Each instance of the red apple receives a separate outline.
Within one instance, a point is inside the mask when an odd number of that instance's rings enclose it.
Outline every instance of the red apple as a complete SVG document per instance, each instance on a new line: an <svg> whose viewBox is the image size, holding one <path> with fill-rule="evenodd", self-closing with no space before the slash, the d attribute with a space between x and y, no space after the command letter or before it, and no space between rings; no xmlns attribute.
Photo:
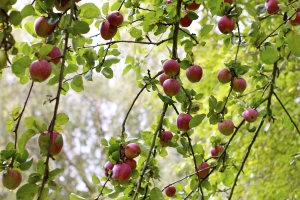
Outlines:
<svg viewBox="0 0 300 200"><path fill-rule="evenodd" d="M55 65L59 63L61 58L59 57L61 57L61 53L59 48L55 46L54 46L52 50L46 55L48 56L53 60L51 60Z"/></svg>
<svg viewBox="0 0 300 200"><path fill-rule="evenodd" d="M184 17L182 18L181 18L179 22L182 27L189 27L191 24L193 20L189 18L188 13L188 11L183 11L186 13Z"/></svg>
<svg viewBox="0 0 300 200"><path fill-rule="evenodd" d="M189 10L193 10L193 11L197 10L200 6L200 4L195 3L195 0L193 3L189 4L186 8Z"/></svg>
<svg viewBox="0 0 300 200"><path fill-rule="evenodd" d="M199 82L201 80L203 72L201 67L197 65L193 65L189 67L186 70L186 76L190 82L195 83L195 82Z"/></svg>
<svg viewBox="0 0 300 200"><path fill-rule="evenodd" d="M219 81L219 82L223 83L227 83L231 81L232 77L232 75L230 71L226 68L224 68L220 70L217 77Z"/></svg>
<svg viewBox="0 0 300 200"><path fill-rule="evenodd" d="M234 130L234 125L232 121L230 120L225 120L223 121L218 123L218 128L221 133L226 136L228 136L232 134Z"/></svg>
<svg viewBox="0 0 300 200"><path fill-rule="evenodd" d="M171 197L173 197L174 196L176 192L176 188L172 185L168 186L165 190L165 192L166 196Z"/></svg>
<svg viewBox="0 0 300 200"><path fill-rule="evenodd" d="M224 0L224 2L230 4L230 5L233 4L233 0Z"/></svg>
<svg viewBox="0 0 300 200"><path fill-rule="evenodd" d="M42 82L46 80L51 74L52 70L52 68L49 62L45 60L37 60L32 62L29 68L29 72L32 80L38 82Z"/></svg>
<svg viewBox="0 0 300 200"><path fill-rule="evenodd" d="M279 9L279 4L278 0L267 0L267 2L265 4L266 9L269 14L272 14L276 13Z"/></svg>
<svg viewBox="0 0 300 200"><path fill-rule="evenodd" d="M193 117L189 114L182 113L178 115L176 121L177 128L181 131L186 132L190 130L189 123L192 118Z"/></svg>
<svg viewBox="0 0 300 200"><path fill-rule="evenodd" d="M292 20L289 20L291 25L296 26L300 24L300 9L298 12L297 10L296 17L296 18Z"/></svg>
<svg viewBox="0 0 300 200"><path fill-rule="evenodd" d="M247 85L246 81L242 78L234 78L232 85L232 89L237 92L241 92L240 93L244 91L246 89Z"/></svg>
<svg viewBox="0 0 300 200"><path fill-rule="evenodd" d="M109 172L112 171L112 170L114 166L114 164L109 161L104 165L105 173L106 174L104 175L109 176Z"/></svg>
<svg viewBox="0 0 300 200"><path fill-rule="evenodd" d="M115 165L114 166L112 170L112 178L120 182L121 183L123 183L127 181L131 177L132 171L130 166L124 163L119 163Z"/></svg>
<svg viewBox="0 0 300 200"><path fill-rule="evenodd" d="M6 171L5 169L2 175L2 182L3 186L10 190L13 190L17 188L20 184L22 180L22 177L20 172L16 170L11 169L7 169Z"/></svg>
<svg viewBox="0 0 300 200"><path fill-rule="evenodd" d="M245 110L242 114L243 118L248 122L250 122L250 123L255 121L256 120L258 116L258 112L254 109L250 108L251 109Z"/></svg>
<svg viewBox="0 0 300 200"><path fill-rule="evenodd" d="M52 140L51 150L50 154L53 156L59 154L63 146L63 140L62 135L57 132L53 131ZM40 135L38 139L38 143L40 148L47 149L49 148L50 134L51 133L47 131L41 134Z"/></svg>
<svg viewBox="0 0 300 200"><path fill-rule="evenodd" d="M173 60L166 60L168 61L164 62L163 67L164 73L169 76L172 77L174 77L179 74L180 70L180 64L176 61L178 60L175 60L171 59Z"/></svg>
<svg viewBox="0 0 300 200"><path fill-rule="evenodd" d="M134 143L130 143L126 145L125 148L125 155L127 158L131 158L132 159L138 157L141 152L141 150L138 144Z"/></svg>
<svg viewBox="0 0 300 200"><path fill-rule="evenodd" d="M159 81L161 86L163 86L164 81L168 79L170 79L170 77L164 73L162 73L158 78Z"/></svg>
<svg viewBox="0 0 300 200"><path fill-rule="evenodd" d="M218 22L218 27L221 33L226 34L230 33L234 30L235 24L235 22L233 18L227 16L223 16Z"/></svg>
<svg viewBox="0 0 300 200"><path fill-rule="evenodd" d="M70 0L55 0L55 8L59 11L66 12L64 11L68 10L71 6L72 1Z"/></svg>
<svg viewBox="0 0 300 200"><path fill-rule="evenodd" d="M107 17L109 23L111 24L109 25L115 26L116 26L116 27L121 25L123 22L123 16L121 12L119 11L114 11L116 12L112 12L108 15L108 19Z"/></svg>
<svg viewBox="0 0 300 200"><path fill-rule="evenodd" d="M7 65L7 57L4 51L0 50L0 69L4 69Z"/></svg>
<svg viewBox="0 0 300 200"><path fill-rule="evenodd" d="M163 89L165 94L171 97L176 95L180 90L180 83L175 79L168 79L163 82Z"/></svg>
<svg viewBox="0 0 300 200"><path fill-rule="evenodd" d="M212 157L213 156L216 160L219 155L219 152L220 154L223 150L224 149L223 146L216 146L213 148L211 148L210 152Z"/></svg>
<svg viewBox="0 0 300 200"><path fill-rule="evenodd" d="M172 2L172 0L166 0L166 4L171 4Z"/></svg>
<svg viewBox="0 0 300 200"><path fill-rule="evenodd" d="M196 173L198 170L199 172L198 173L199 178L203 179L208 175L210 170L209 165L207 162L203 161L195 170ZM199 171L200 170L204 170L203 171Z"/></svg>
<svg viewBox="0 0 300 200"><path fill-rule="evenodd" d="M136 169L137 165L137 162L133 159L127 159L124 163L130 166L132 170L133 169Z"/></svg>
<svg viewBox="0 0 300 200"><path fill-rule="evenodd" d="M171 131L165 130L166 131L162 131L161 134L160 143L163 147L167 147L168 145L168 141L170 141L173 137L173 133Z"/></svg>
<svg viewBox="0 0 300 200"><path fill-rule="evenodd" d="M40 17L36 19L34 24L34 28L36 35L40 36L41 37L46 37L51 34L54 30L56 26L56 24L49 24L48 22L49 18L47 17Z"/></svg>
<svg viewBox="0 0 300 200"><path fill-rule="evenodd" d="M117 32L118 28L115 26L109 25L111 24L107 21L106 21L102 23L100 29L100 33L102 38L106 40L109 40L113 38Z"/></svg>

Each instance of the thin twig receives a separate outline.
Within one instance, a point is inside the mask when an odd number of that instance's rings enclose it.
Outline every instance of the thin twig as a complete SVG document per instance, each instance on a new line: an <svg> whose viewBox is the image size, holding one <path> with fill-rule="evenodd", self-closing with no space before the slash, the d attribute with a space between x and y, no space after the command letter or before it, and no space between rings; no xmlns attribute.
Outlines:
<svg viewBox="0 0 300 200"><path fill-rule="evenodd" d="M97 200L98 200L102 194L103 190L104 190L105 186L109 180L112 175L112 173L110 173L102 187L100 193L99 191L99 195L94 199Z"/></svg>

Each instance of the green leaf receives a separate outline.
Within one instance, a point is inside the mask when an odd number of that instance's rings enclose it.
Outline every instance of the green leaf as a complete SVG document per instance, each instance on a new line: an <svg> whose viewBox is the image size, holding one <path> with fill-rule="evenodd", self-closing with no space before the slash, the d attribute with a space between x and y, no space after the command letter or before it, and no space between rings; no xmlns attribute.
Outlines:
<svg viewBox="0 0 300 200"><path fill-rule="evenodd" d="M71 193L70 196L70 200L84 200L87 199L80 196L73 193Z"/></svg>
<svg viewBox="0 0 300 200"><path fill-rule="evenodd" d="M30 4L28 4L24 7L23 8L21 11L21 14L23 18L27 17L28 16L34 15L35 11L34 7Z"/></svg>
<svg viewBox="0 0 300 200"><path fill-rule="evenodd" d="M14 149L10 150L1 150L0 155L2 160L8 160L9 159L16 154L16 150L12 150Z"/></svg>
<svg viewBox="0 0 300 200"><path fill-rule="evenodd" d="M41 57L43 57L47 55L47 54L51 52L54 46L49 44L47 44L43 45L39 50L39 53Z"/></svg>
<svg viewBox="0 0 300 200"><path fill-rule="evenodd" d="M231 187L234 181L235 176L234 175L233 171L230 169L226 169L222 174L221 172L221 176L223 184L228 187Z"/></svg>
<svg viewBox="0 0 300 200"><path fill-rule="evenodd" d="M86 3L82 5L79 8L81 12L80 11L80 16L88 19L92 19L96 18L100 15L100 11L98 7L93 3Z"/></svg>
<svg viewBox="0 0 300 200"><path fill-rule="evenodd" d="M92 182L96 185L100 183L100 179L96 176L97 175L93 173L92 176Z"/></svg>
<svg viewBox="0 0 300 200"><path fill-rule="evenodd" d="M209 105L210 109L215 109L217 106L217 100L212 94L209 98Z"/></svg>
<svg viewBox="0 0 300 200"><path fill-rule="evenodd" d="M245 5L246 10L248 13L250 15L254 17L256 17L257 13L256 9L255 8L252 4L248 3L243 4Z"/></svg>
<svg viewBox="0 0 300 200"><path fill-rule="evenodd" d="M49 178L54 177L63 172L65 170L62 168L57 168L49 172Z"/></svg>
<svg viewBox="0 0 300 200"><path fill-rule="evenodd" d="M74 35L80 34L84 34L89 32L90 28L89 29L89 25L88 23L84 21L79 21L78 20L74 21L74 22L71 29L72 31L70 32L74 33Z"/></svg>
<svg viewBox="0 0 300 200"><path fill-rule="evenodd" d="M21 164L27 161L29 155L27 150L26 149L22 152L20 152L20 149L16 157L16 161L20 163Z"/></svg>
<svg viewBox="0 0 300 200"><path fill-rule="evenodd" d="M164 95L159 92L158 93L158 97L165 103L170 104L177 103L174 101L169 97Z"/></svg>
<svg viewBox="0 0 300 200"><path fill-rule="evenodd" d="M292 53L293 54L296 56L300 56L300 50L299 46L300 42L300 35L299 35L294 32L290 32L290 34L289 32L286 38L286 40L288 44L288 46Z"/></svg>
<svg viewBox="0 0 300 200"><path fill-rule="evenodd" d="M199 18L199 17L196 13L192 11L188 11L188 16L191 20L195 20Z"/></svg>
<svg viewBox="0 0 300 200"><path fill-rule="evenodd" d="M105 14L105 17L108 13L109 7L109 2L106 2L102 4L102 12L104 16Z"/></svg>
<svg viewBox="0 0 300 200"><path fill-rule="evenodd" d="M83 85L83 81L81 76L80 75L76 75L76 77L75 75L71 83L71 87L74 91L79 92L80 92L84 90Z"/></svg>
<svg viewBox="0 0 300 200"><path fill-rule="evenodd" d="M16 26L20 24L21 23L23 18L21 14L21 12L14 10L9 14L9 20L11 23L12 24Z"/></svg>
<svg viewBox="0 0 300 200"><path fill-rule="evenodd" d="M24 75L25 73L26 68L28 68L32 62L32 60L27 56L23 56L25 57L22 57L14 62L13 63L11 67L12 68L12 72L16 75Z"/></svg>
<svg viewBox="0 0 300 200"><path fill-rule="evenodd" d="M67 123L69 120L69 118L67 114L63 113L60 113L56 115L56 119L55 123L60 124L58 125L63 125Z"/></svg>
<svg viewBox="0 0 300 200"><path fill-rule="evenodd" d="M113 71L110 67L105 67L101 72L105 77L109 79L113 78L113 74L114 76Z"/></svg>
<svg viewBox="0 0 300 200"><path fill-rule="evenodd" d="M272 46L265 46L265 49L264 47L260 54L260 57L262 61L263 62L267 64L271 64L275 63L278 59L278 53L276 47Z"/></svg>
<svg viewBox="0 0 300 200"><path fill-rule="evenodd" d="M206 116L206 114L198 114L200 115L195 115L190 121L189 123L189 127L192 128L197 126L200 125Z"/></svg>
<svg viewBox="0 0 300 200"><path fill-rule="evenodd" d="M39 173L31 173L28 178L28 183L34 184L39 181L42 180L42 175Z"/></svg>
<svg viewBox="0 0 300 200"><path fill-rule="evenodd" d="M206 35L213 29L214 25L204 25L201 30L200 33L201 36L205 36Z"/></svg>
<svg viewBox="0 0 300 200"><path fill-rule="evenodd" d="M159 188L155 187L150 191L150 200L164 200L164 197L161 190Z"/></svg>
<svg viewBox="0 0 300 200"><path fill-rule="evenodd" d="M16 193L17 200L18 199L27 200L31 199L35 199L34 198L38 192L39 186L38 186L34 184L26 184L21 187L20 187Z"/></svg>
<svg viewBox="0 0 300 200"><path fill-rule="evenodd" d="M102 138L101 141L101 145L104 146L108 146L109 145L107 140L104 138Z"/></svg>
<svg viewBox="0 0 300 200"><path fill-rule="evenodd" d="M37 172L40 174L44 174L45 166L45 161L43 160L39 160L37 164L36 163L37 168ZM42 138L46 138L48 137L44 137Z"/></svg>
<svg viewBox="0 0 300 200"><path fill-rule="evenodd" d="M19 165L19 169L23 171L25 171L29 169L32 165L33 161L33 158L32 158L27 161Z"/></svg>
<svg viewBox="0 0 300 200"><path fill-rule="evenodd" d="M134 38L138 38L142 36L142 31L136 28L133 28L129 30L130 35Z"/></svg>

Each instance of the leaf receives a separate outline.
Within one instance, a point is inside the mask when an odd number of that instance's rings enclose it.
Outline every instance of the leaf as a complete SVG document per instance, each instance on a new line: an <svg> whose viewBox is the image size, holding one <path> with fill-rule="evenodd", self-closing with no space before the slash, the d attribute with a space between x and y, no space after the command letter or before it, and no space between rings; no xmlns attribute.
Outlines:
<svg viewBox="0 0 300 200"><path fill-rule="evenodd" d="M39 173L31 173L28 178L28 183L34 184L39 181L42 180L42 175Z"/></svg>
<svg viewBox="0 0 300 200"><path fill-rule="evenodd" d="M74 21L73 25L70 30L71 30L71 32L75 35L80 34L84 34L89 32L90 28L89 29L89 25L88 23L84 21L80 21L76 20L77 21Z"/></svg>
<svg viewBox="0 0 300 200"><path fill-rule="evenodd" d="M23 18L21 14L21 12L14 10L9 14L9 20L11 23L12 24L16 26L20 24L21 23Z"/></svg>
<svg viewBox="0 0 300 200"><path fill-rule="evenodd" d="M195 20L199 18L199 17L196 13L192 11L188 11L188 16L191 20Z"/></svg>
<svg viewBox="0 0 300 200"><path fill-rule="evenodd" d="M93 72L94 71L90 70L85 74L85 77L84 75L85 80L89 81L93 81L92 76L93 78Z"/></svg>
<svg viewBox="0 0 300 200"><path fill-rule="evenodd" d="M92 176L92 182L96 185L100 183L100 179L96 176L97 175L93 173Z"/></svg>
<svg viewBox="0 0 300 200"><path fill-rule="evenodd" d="M20 187L16 193L17 200L18 199L23 199L25 200L34 199L34 198L36 195L38 191L39 188L40 187L34 184L26 184L21 187Z"/></svg>
<svg viewBox="0 0 300 200"><path fill-rule="evenodd" d="M106 2L102 4L102 12L104 16L105 14L105 17L108 13L109 7L109 2Z"/></svg>
<svg viewBox="0 0 300 200"><path fill-rule="evenodd" d="M165 103L170 104L177 103L170 98L170 97L163 95L159 92L158 91L158 97Z"/></svg>
<svg viewBox="0 0 300 200"><path fill-rule="evenodd" d="M49 172L49 178L54 177L59 174L63 172L65 170L62 168L57 168Z"/></svg>
<svg viewBox="0 0 300 200"><path fill-rule="evenodd" d="M80 16L81 16L88 19L93 19L99 16L100 15L100 11L98 7L93 3L86 3L82 5L79 8L81 12L80 11Z"/></svg>
<svg viewBox="0 0 300 200"><path fill-rule="evenodd" d="M213 29L214 25L204 25L201 30L200 33L201 36L205 36L206 35Z"/></svg>
<svg viewBox="0 0 300 200"><path fill-rule="evenodd" d="M204 119L206 116L206 114L198 114L200 115L196 115L190 120L189 125L190 128L193 128L201 124Z"/></svg>
<svg viewBox="0 0 300 200"><path fill-rule="evenodd" d="M105 67L101 72L105 77L109 79L113 78L113 70L109 67Z"/></svg>
<svg viewBox="0 0 300 200"><path fill-rule="evenodd" d="M25 171L29 169L32 165L33 161L33 158L32 158L27 161L19 165L19 169L23 171Z"/></svg>
<svg viewBox="0 0 300 200"><path fill-rule="evenodd" d="M138 38L142 36L142 31L136 28L133 28L129 30L130 35L134 38Z"/></svg>
<svg viewBox="0 0 300 200"><path fill-rule="evenodd" d="M16 154L16 150L12 149L10 150L1 150L0 154L1 158L1 159L6 160L10 159L10 158Z"/></svg>
<svg viewBox="0 0 300 200"><path fill-rule="evenodd" d="M71 193L70 196L70 200L84 200L87 199L80 196L73 193Z"/></svg>
<svg viewBox="0 0 300 200"><path fill-rule="evenodd" d="M300 50L299 46L300 42L300 35L298 35L294 32L289 32L286 38L286 39L288 46L292 53L293 54L296 56L300 56Z"/></svg>
<svg viewBox="0 0 300 200"><path fill-rule="evenodd" d="M264 47L260 54L260 57L262 61L263 62L267 64L271 64L275 63L278 59L278 54L277 50L275 46L265 46L265 49Z"/></svg>
<svg viewBox="0 0 300 200"><path fill-rule="evenodd" d="M27 68L28 68L32 62L32 60L27 56L25 56L13 62L12 67L11 65L12 71L13 73L18 76L18 75L23 74L21 75L25 74L26 67Z"/></svg>
<svg viewBox="0 0 300 200"><path fill-rule="evenodd" d="M210 109L215 109L217 106L217 100L212 94L209 98L209 105Z"/></svg>
<svg viewBox="0 0 300 200"><path fill-rule="evenodd" d="M159 188L155 187L150 191L150 199L153 200L164 200L164 197L161 190Z"/></svg>
<svg viewBox="0 0 300 200"><path fill-rule="evenodd" d="M60 124L58 125L63 125L67 123L69 120L69 118L67 114L63 113L60 113L56 115L56 119L55 123Z"/></svg>
<svg viewBox="0 0 300 200"><path fill-rule="evenodd" d="M26 16L34 15L35 11L34 7L30 4L28 4L24 7L23 8L21 11L21 14L23 18L28 17Z"/></svg>
<svg viewBox="0 0 300 200"><path fill-rule="evenodd" d="M257 11L253 5L249 3L245 3L244 6L245 4L245 8L249 15L252 15L250 16L256 17L257 13Z"/></svg>

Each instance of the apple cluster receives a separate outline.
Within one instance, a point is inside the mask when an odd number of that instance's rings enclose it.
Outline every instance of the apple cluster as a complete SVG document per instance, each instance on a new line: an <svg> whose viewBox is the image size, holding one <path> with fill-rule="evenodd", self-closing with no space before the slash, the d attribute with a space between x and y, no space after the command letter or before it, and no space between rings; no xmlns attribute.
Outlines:
<svg viewBox="0 0 300 200"><path fill-rule="evenodd" d="M121 12L119 11L114 11L116 12L111 12L108 16L106 21L102 22L100 29L100 34L103 39L108 40L112 39L115 35L117 33L118 27L119 26L123 23L123 16Z"/></svg>

